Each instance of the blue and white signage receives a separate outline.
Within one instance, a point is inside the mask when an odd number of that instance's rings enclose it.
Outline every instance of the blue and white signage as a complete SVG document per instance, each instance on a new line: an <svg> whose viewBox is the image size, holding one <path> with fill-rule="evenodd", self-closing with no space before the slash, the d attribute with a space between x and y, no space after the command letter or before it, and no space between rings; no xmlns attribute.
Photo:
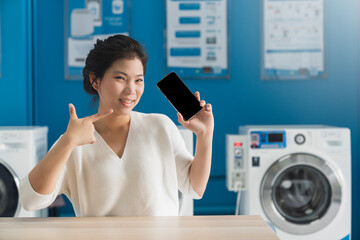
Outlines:
<svg viewBox="0 0 360 240"><path fill-rule="evenodd" d="M263 58L262 77L265 79L300 79L324 77L325 73L324 54L324 0L263 0Z"/></svg>
<svg viewBox="0 0 360 240"><path fill-rule="evenodd" d="M92 48L97 39L104 39L111 35L120 34L129 35L129 8L128 0L66 0L65 3L65 46L66 51L65 66L65 75L66 79L82 79L82 70L85 65L85 60L89 52Z"/></svg>
<svg viewBox="0 0 360 240"><path fill-rule="evenodd" d="M227 77L229 74L228 68L227 23L227 0L166 0L166 6L167 14L166 18L167 30L167 68L168 72L174 71L180 76L184 78L213 77Z"/></svg>

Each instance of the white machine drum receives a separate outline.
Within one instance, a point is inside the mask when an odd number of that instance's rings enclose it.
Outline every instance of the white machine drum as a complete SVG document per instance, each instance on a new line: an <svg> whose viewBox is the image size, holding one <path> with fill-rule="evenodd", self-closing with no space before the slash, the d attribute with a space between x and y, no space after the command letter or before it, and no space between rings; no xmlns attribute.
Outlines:
<svg viewBox="0 0 360 240"><path fill-rule="evenodd" d="M17 177L16 177L12 171L5 163L0 160L0 217L13 217L17 214L19 202L19 197L18 186L19 182Z"/></svg>
<svg viewBox="0 0 360 240"><path fill-rule="evenodd" d="M268 170L264 176L260 189L261 203L265 213L271 222L284 231L296 234L307 234L315 232L321 229L330 223L335 217L339 210L341 201L341 186L338 176L324 160L317 156L305 153L298 153L285 156L274 163Z"/></svg>

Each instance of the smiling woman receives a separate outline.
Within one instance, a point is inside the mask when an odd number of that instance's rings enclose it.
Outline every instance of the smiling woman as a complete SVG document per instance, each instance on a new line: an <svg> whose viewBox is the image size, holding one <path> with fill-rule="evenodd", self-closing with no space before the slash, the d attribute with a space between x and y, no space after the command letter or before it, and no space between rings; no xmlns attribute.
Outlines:
<svg viewBox="0 0 360 240"><path fill-rule="evenodd" d="M97 92L100 99L99 112L103 112L109 109L113 109L115 113L126 115L129 115L130 111L137 105L144 91L144 81L143 66L141 62L138 58L132 59L117 59L105 73L101 80L91 73L90 75L90 79L92 86Z"/></svg>
<svg viewBox="0 0 360 240"><path fill-rule="evenodd" d="M214 121L210 103L190 121L184 121L181 114L177 114L179 122L196 134L198 138L194 157L187 150L185 144L176 126L167 116L160 114L147 114L131 111L139 102L144 90L144 78L146 70L147 56L141 45L132 38L122 35L116 35L104 40L98 40L88 55L83 73L85 91L94 96L94 101L99 100L98 113L84 118L78 119L74 105L69 104L70 118L67 129L37 166L20 183L20 199L24 209L33 210L47 207L54 201L57 195L64 193L71 201L77 216L165 216L178 215L179 208L178 197L178 190L196 199L201 198L205 190L210 172ZM200 94L196 91L195 95L200 102ZM201 106L205 107L205 102L201 101Z"/></svg>
<svg viewBox="0 0 360 240"><path fill-rule="evenodd" d="M99 98L99 92L94 86L94 81L96 81L96 87L102 81L105 74L107 73L108 77L112 77L121 80L131 77L128 73L130 69L126 68L133 65L129 64L122 66L118 66L121 64L121 60L134 60L137 65L131 70L138 71L137 76L143 81L146 70L148 57L142 46L135 40L129 37L122 35L117 35L104 40L105 41L98 40L94 48L89 52L83 72L84 81L83 82L85 91L94 96L94 102Z"/></svg>

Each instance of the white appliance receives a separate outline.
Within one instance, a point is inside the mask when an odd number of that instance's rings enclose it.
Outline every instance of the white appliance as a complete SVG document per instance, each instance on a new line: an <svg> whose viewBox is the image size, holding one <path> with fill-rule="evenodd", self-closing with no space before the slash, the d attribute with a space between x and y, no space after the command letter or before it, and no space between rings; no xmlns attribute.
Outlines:
<svg viewBox="0 0 360 240"><path fill-rule="evenodd" d="M22 208L19 199L19 181L28 174L37 163L44 157L47 152L47 137L48 127L0 127L0 217L43 217L47 216L47 209L36 211L27 211Z"/></svg>
<svg viewBox="0 0 360 240"><path fill-rule="evenodd" d="M227 183L229 190L236 191L241 191L240 214L260 215L269 223L280 238L288 240L295 239L350 239L351 227L351 160L350 129L344 128L317 125L315 126L245 126L239 128L239 135L227 136L227 172L228 176ZM239 160L236 153L240 147L243 151L242 155L247 165L238 164ZM245 141L245 145L239 146L240 141ZM239 173L239 168L245 170Z"/></svg>
<svg viewBox="0 0 360 240"><path fill-rule="evenodd" d="M84 37L91 35L94 31L94 18L95 16L92 10L86 9L74 9L71 13L71 36L75 38Z"/></svg>
<svg viewBox="0 0 360 240"><path fill-rule="evenodd" d="M193 205L193 201L194 201L191 197L184 195L179 191L179 216L191 216L194 214ZM193 145L193 132L189 130L182 126L178 126L178 128L188 150L192 155L194 154Z"/></svg>

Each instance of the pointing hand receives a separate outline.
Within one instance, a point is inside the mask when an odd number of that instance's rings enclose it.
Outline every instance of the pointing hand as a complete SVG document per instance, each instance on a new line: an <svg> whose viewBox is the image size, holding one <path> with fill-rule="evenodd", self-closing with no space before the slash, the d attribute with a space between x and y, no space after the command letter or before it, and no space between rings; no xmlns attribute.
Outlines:
<svg viewBox="0 0 360 240"><path fill-rule="evenodd" d="M111 114L113 111L112 109L109 111L105 113L97 113L93 115L79 119L77 116L76 111L74 105L70 103L69 106L70 118L67 129L64 135L66 135L71 142L74 146L78 146L88 144L93 144L96 140L95 136L94 135L95 128L93 124L94 122Z"/></svg>

